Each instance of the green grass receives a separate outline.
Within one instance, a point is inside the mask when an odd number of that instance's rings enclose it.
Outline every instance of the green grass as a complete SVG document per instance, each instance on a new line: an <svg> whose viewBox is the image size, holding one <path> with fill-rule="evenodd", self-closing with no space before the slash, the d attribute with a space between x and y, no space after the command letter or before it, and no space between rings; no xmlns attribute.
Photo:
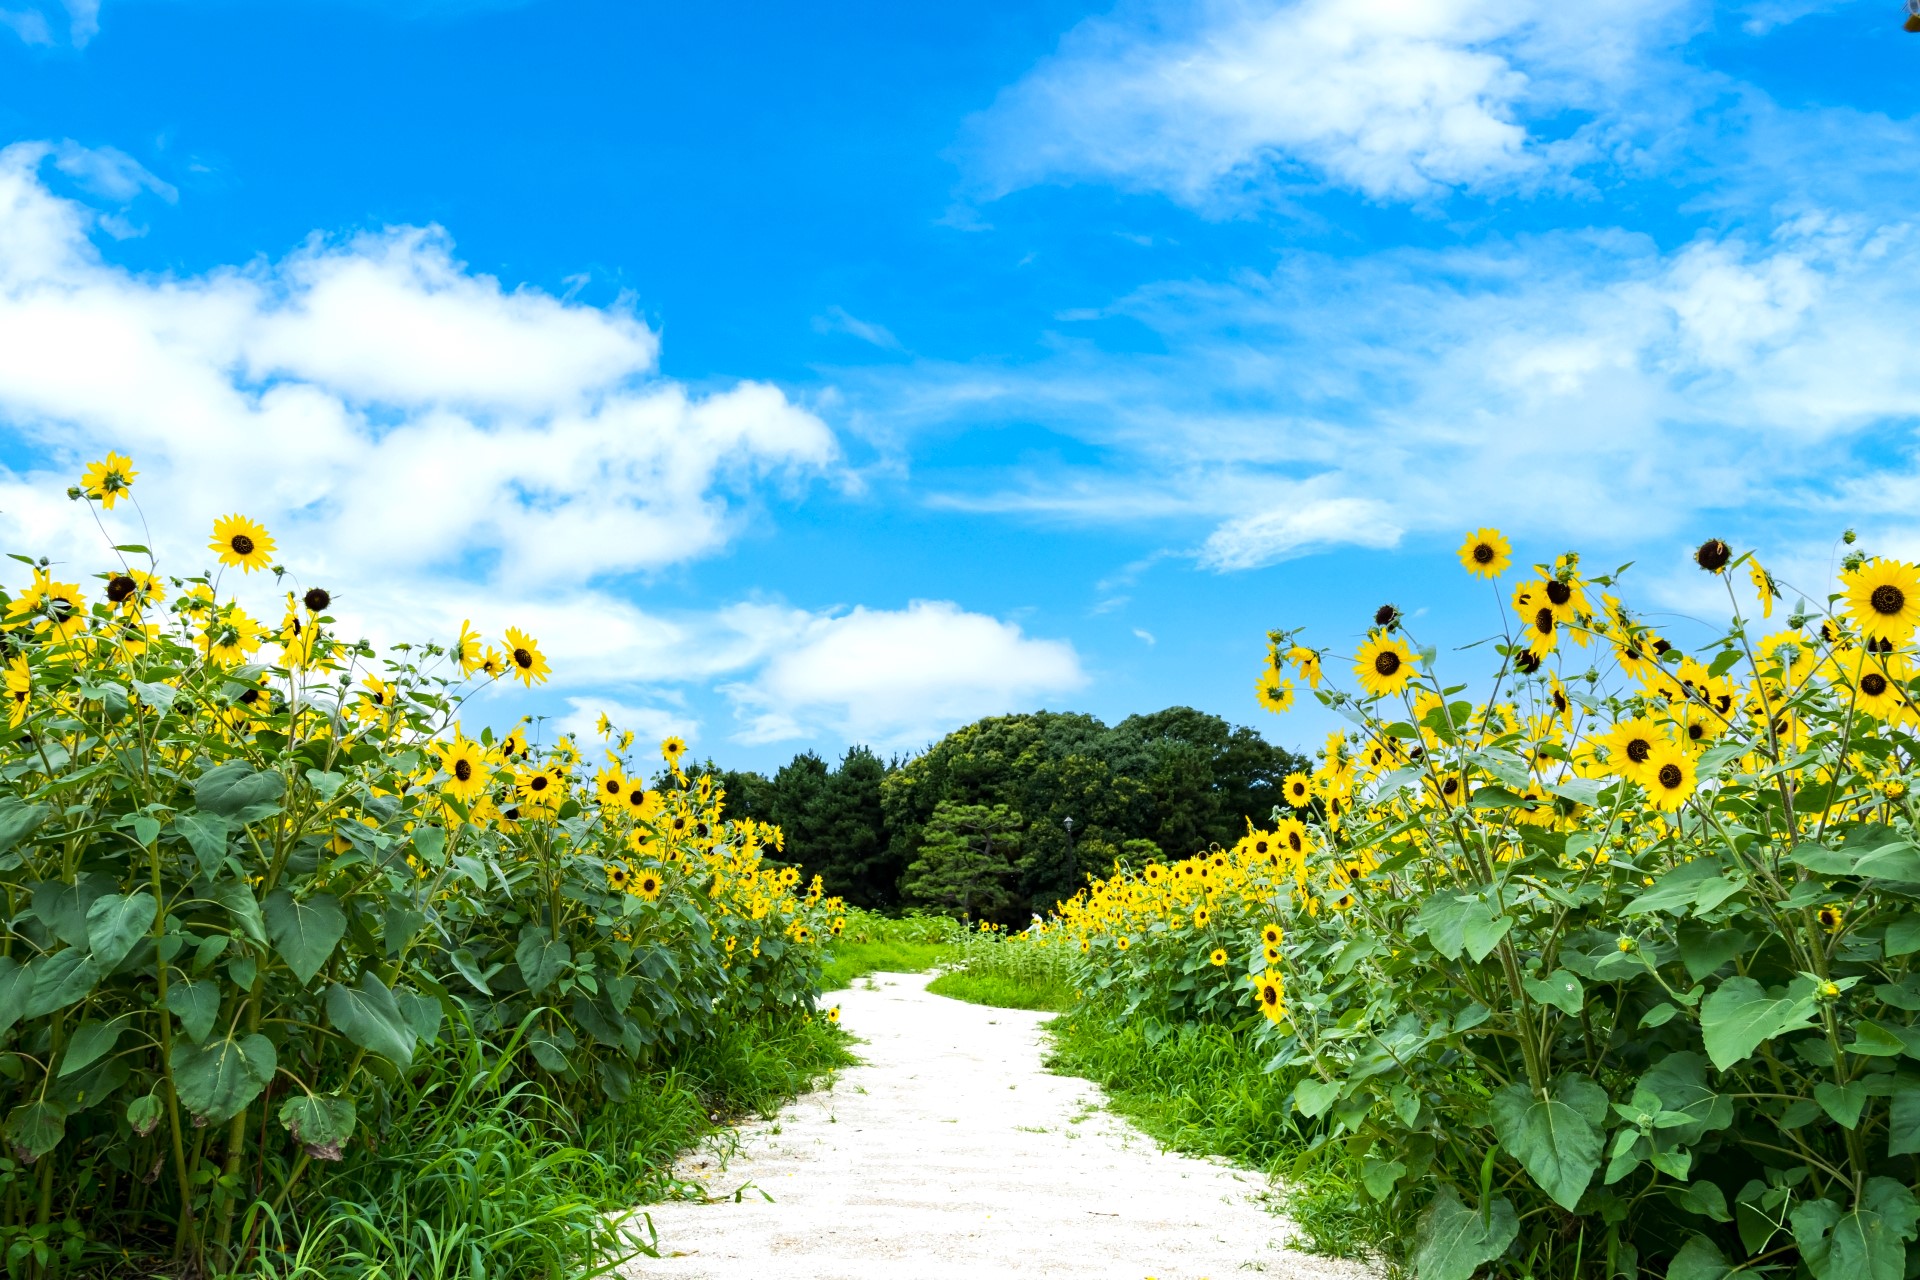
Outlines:
<svg viewBox="0 0 1920 1280"><path fill-rule="evenodd" d="M823 969L821 989L825 991L844 989L860 978L875 972L918 973L931 968L949 958L952 948L944 943L885 940L866 942L840 942L835 944Z"/></svg>
<svg viewBox="0 0 1920 1280"><path fill-rule="evenodd" d="M943 974L932 981L926 989L931 993L973 1003L1003 1008L1061 1012L1073 1007L1074 992L1062 983L1035 983L1027 979L961 970Z"/></svg>
<svg viewBox="0 0 1920 1280"><path fill-rule="evenodd" d="M1311 1251L1335 1257L1397 1256L1394 1244L1408 1225L1392 1222L1382 1207L1367 1201L1356 1185L1357 1171L1341 1147L1315 1142L1296 1125L1289 1101L1295 1078L1287 1072L1265 1072L1265 1058L1246 1035L1227 1027L1189 1024L1155 1038L1143 1020L1112 1020L1096 1011L1083 1011L1049 1023L1056 1042L1049 1069L1090 1079L1107 1090L1112 1109L1173 1150L1228 1159L1261 1170L1280 1181L1282 1205Z"/></svg>

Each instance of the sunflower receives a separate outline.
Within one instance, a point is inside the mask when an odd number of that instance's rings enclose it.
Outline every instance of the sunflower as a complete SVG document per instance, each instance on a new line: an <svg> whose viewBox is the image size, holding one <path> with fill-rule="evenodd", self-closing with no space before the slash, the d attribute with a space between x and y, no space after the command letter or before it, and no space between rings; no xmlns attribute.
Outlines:
<svg viewBox="0 0 1920 1280"><path fill-rule="evenodd" d="M1778 596L1778 585L1756 558L1750 558L1748 564L1749 575L1761 604L1764 618L1770 618L1774 603Z"/></svg>
<svg viewBox="0 0 1920 1280"><path fill-rule="evenodd" d="M1208 958L1211 965L1215 967L1224 967L1228 962L1229 957L1227 952L1224 948L1216 947L1209 954Z"/></svg>
<svg viewBox="0 0 1920 1280"><path fill-rule="evenodd" d="M1276 947L1280 945L1284 936L1282 928L1276 923L1269 923L1261 928L1261 938L1264 945L1271 947Z"/></svg>
<svg viewBox="0 0 1920 1280"><path fill-rule="evenodd" d="M1115 938L1114 942L1116 949L1123 952L1129 949L1131 944L1130 936L1122 935Z"/></svg>
<svg viewBox="0 0 1920 1280"><path fill-rule="evenodd" d="M47 572L35 568L32 585L7 607L8 622L18 625L32 619L36 631L43 633L56 643L71 641L85 631L87 616L83 596L78 585L54 582Z"/></svg>
<svg viewBox="0 0 1920 1280"><path fill-rule="evenodd" d="M1306 826L1297 818L1287 817L1280 820L1276 825L1275 835L1282 848L1297 862L1305 853L1308 846L1308 835Z"/></svg>
<svg viewBox="0 0 1920 1280"><path fill-rule="evenodd" d="M1282 951L1278 946L1262 944L1262 952L1265 963L1270 966L1279 962L1282 958Z"/></svg>
<svg viewBox="0 0 1920 1280"><path fill-rule="evenodd" d="M18 727L27 716L31 700L32 682L30 670L25 657L15 657L9 661L4 674L6 695L8 701L10 726Z"/></svg>
<svg viewBox="0 0 1920 1280"><path fill-rule="evenodd" d="M1823 929L1829 933L1838 933L1844 922L1844 911L1839 905L1828 905L1819 908L1816 914L1818 922Z"/></svg>
<svg viewBox="0 0 1920 1280"><path fill-rule="evenodd" d="M1309 682L1310 687L1317 689L1321 684L1322 672L1320 656L1317 651L1301 646L1294 646L1288 650L1286 658L1294 664L1298 674Z"/></svg>
<svg viewBox="0 0 1920 1280"><path fill-rule="evenodd" d="M229 604L218 611L209 622L199 637L199 646L211 664L226 667L238 665L258 650L265 635L261 626L236 604Z"/></svg>
<svg viewBox="0 0 1920 1280"><path fill-rule="evenodd" d="M1670 741L1662 741L1655 746L1644 768L1642 779L1654 807L1664 812L1677 811L1694 792L1696 785L1696 767L1692 755Z"/></svg>
<svg viewBox="0 0 1920 1280"><path fill-rule="evenodd" d="M1898 655L1870 655L1863 652L1858 655L1858 668L1850 681L1855 707L1883 722L1893 722L1899 711L1907 705L1905 682L1908 676L1907 665Z"/></svg>
<svg viewBox="0 0 1920 1280"><path fill-rule="evenodd" d="M679 761L688 749L685 741L677 735L670 735L660 742L659 749L662 757L672 770L679 772Z"/></svg>
<svg viewBox="0 0 1920 1280"><path fill-rule="evenodd" d="M659 793L650 792L640 783L630 783L626 793L626 809L629 814L636 817L647 818L657 813L660 806Z"/></svg>
<svg viewBox="0 0 1920 1280"><path fill-rule="evenodd" d="M1254 979L1255 999L1263 1015L1276 1024L1283 1022L1287 1016L1284 1001L1284 980L1281 974L1271 969Z"/></svg>
<svg viewBox="0 0 1920 1280"><path fill-rule="evenodd" d="M1538 666L1538 662L1557 648L1560 619L1553 606L1543 601L1523 616L1526 624L1528 651L1536 661L1535 670Z"/></svg>
<svg viewBox="0 0 1920 1280"><path fill-rule="evenodd" d="M519 776L516 781L516 792L522 804L536 810L549 810L558 808L564 799L565 787L546 769L536 769Z"/></svg>
<svg viewBox="0 0 1920 1280"><path fill-rule="evenodd" d="M826 1011L825 1018L829 1025L838 1025L841 1017L841 1008L837 1004Z"/></svg>
<svg viewBox="0 0 1920 1280"><path fill-rule="evenodd" d="M1499 577L1511 563L1511 545L1497 529L1481 528L1469 534L1457 554L1463 566L1471 575L1490 580Z"/></svg>
<svg viewBox="0 0 1920 1280"><path fill-rule="evenodd" d="M119 499L127 494L138 474L129 458L110 451L104 460L89 464L83 472L81 487L88 497L100 501L104 509L111 510Z"/></svg>
<svg viewBox="0 0 1920 1280"><path fill-rule="evenodd" d="M1672 742L1663 729L1642 717L1634 717L1616 725L1598 740L1609 749L1609 767L1618 775L1633 780L1644 781L1657 749Z"/></svg>
<svg viewBox="0 0 1920 1280"><path fill-rule="evenodd" d="M268 568L276 542L263 526L245 516L234 514L215 521L210 549L215 552L221 565L240 567L245 572Z"/></svg>
<svg viewBox="0 0 1920 1280"><path fill-rule="evenodd" d="M596 774L595 787L595 794L602 805L624 804L627 788L627 784L618 766L602 769Z"/></svg>
<svg viewBox="0 0 1920 1280"><path fill-rule="evenodd" d="M487 650L480 637L473 629L470 620L463 620L458 636L450 648L449 655L458 665L463 676L470 676L486 664Z"/></svg>
<svg viewBox="0 0 1920 1280"><path fill-rule="evenodd" d="M1291 681L1281 676L1275 671L1269 670L1262 675L1256 686L1258 700L1265 709L1277 713L1283 713L1291 709L1294 699L1294 687Z"/></svg>
<svg viewBox="0 0 1920 1280"><path fill-rule="evenodd" d="M1354 670L1361 684L1368 694L1378 697L1398 693L1414 678L1413 657L1411 649L1403 638L1375 632L1361 648L1354 663Z"/></svg>
<svg viewBox="0 0 1920 1280"><path fill-rule="evenodd" d="M511 673L529 687L536 683L545 683L550 667L533 638L514 628L507 628L505 634L506 647Z"/></svg>
<svg viewBox="0 0 1920 1280"><path fill-rule="evenodd" d="M1283 782L1282 787L1283 794L1288 804L1296 808L1304 807L1311 801L1312 791L1311 782L1305 773L1296 771L1288 775Z"/></svg>
<svg viewBox="0 0 1920 1280"><path fill-rule="evenodd" d="M1895 643L1904 643L1911 637L1920 618L1920 570L1899 560L1872 559L1841 575L1849 615L1869 639L1888 639Z"/></svg>
<svg viewBox="0 0 1920 1280"><path fill-rule="evenodd" d="M632 877L625 865L620 863L612 863L607 866L606 873L609 888L617 892L627 892Z"/></svg>
<svg viewBox="0 0 1920 1280"><path fill-rule="evenodd" d="M457 731L453 741L438 748L441 769L448 778L443 784L443 791L464 803L469 803L484 792L491 779L492 770L485 754L479 746Z"/></svg>
<svg viewBox="0 0 1920 1280"><path fill-rule="evenodd" d="M1722 572L1727 568L1733 557L1732 549L1726 542L1718 538L1709 538L1696 548L1693 558L1698 566L1703 570L1716 575Z"/></svg>
<svg viewBox="0 0 1920 1280"><path fill-rule="evenodd" d="M664 887L664 882L660 874L651 870L643 870L634 876L631 891L636 895L649 901L654 901L659 898ZM756 939L754 954L758 955L758 940Z"/></svg>

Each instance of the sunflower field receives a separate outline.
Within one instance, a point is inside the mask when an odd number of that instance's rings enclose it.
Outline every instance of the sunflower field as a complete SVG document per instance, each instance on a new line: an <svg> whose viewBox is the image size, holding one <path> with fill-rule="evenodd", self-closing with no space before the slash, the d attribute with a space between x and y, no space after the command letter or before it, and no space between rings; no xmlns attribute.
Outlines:
<svg viewBox="0 0 1920 1280"><path fill-rule="evenodd" d="M110 454L68 496L91 505L112 553L84 585L27 556L27 585L0 597L7 723L0 727L0 890L5 894L0 973L0 1240L9 1274L70 1274L158 1259L180 1275L266 1271L310 1226L341 1213L329 1190L357 1166L389 1158L464 1106L510 1095L563 1120L603 1113L651 1089L655 1074L716 1034L811 1025L824 939L839 928L839 903L775 863L779 831L727 816L719 789L682 771L684 744L669 738L651 786L626 734L601 721L598 744L462 729L467 700L496 680L543 681L548 665L536 640L513 629L491 644L465 627L451 644L399 645L385 655L336 631L328 589L291 580L266 529L238 515L216 521L205 573L168 577L147 547L107 533L134 512L132 463ZM577 1254L482 1268L479 1238L460 1245L457 1274L585 1274L592 1259ZM281 601L279 619L254 617L228 589L237 580ZM599 1215L587 1213L586 1253L610 1243ZM456 1088L431 1083L450 1059L462 1067Z"/></svg>
<svg viewBox="0 0 1920 1280"><path fill-rule="evenodd" d="M1489 637L1445 657L1422 644L1398 609L1383 605L1351 663L1353 687L1334 688L1335 657L1293 630L1272 632L1258 696L1279 711L1302 685L1353 726L1330 736L1315 768L1286 779L1288 805L1236 844L1096 880L1029 935L1072 956L1084 1003L1170 1036L1192 1026L1247 1027L1288 1105L1267 1122L1345 1163L1358 1197L1404 1228L1406 1260L1420 1280L1465 1280L1474 1275L1720 1280L1737 1272L1807 1275L1817 1280L1906 1280L1920 1272L1920 849L1915 840L1915 629L1920 620L1920 568L1842 545L1837 587L1798 592L1717 538L1693 553L1702 583L1725 597L1728 623L1689 653L1617 597L1622 572L1588 576L1572 553L1517 573L1505 538L1489 528L1469 535L1459 554L1466 573L1495 584Z"/></svg>

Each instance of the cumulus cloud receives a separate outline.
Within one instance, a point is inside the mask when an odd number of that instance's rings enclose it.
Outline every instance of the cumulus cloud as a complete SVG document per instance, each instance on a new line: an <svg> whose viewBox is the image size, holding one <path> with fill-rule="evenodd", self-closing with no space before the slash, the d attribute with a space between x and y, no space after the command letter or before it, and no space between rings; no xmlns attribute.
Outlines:
<svg viewBox="0 0 1920 1280"><path fill-rule="evenodd" d="M748 742L772 742L828 730L848 740L903 747L918 745L959 724L982 716L1019 710L1084 687L1088 679L1071 644L1027 636L1017 624L966 611L950 601L915 601L899 612L858 608L839 616L810 619L778 648L754 681L726 686L747 726L740 737Z"/></svg>
<svg viewBox="0 0 1920 1280"><path fill-rule="evenodd" d="M1644 91L1653 78L1643 53L1685 29L1693 0L1600 0L1578 5L1530 0L1211 0L1201 5L1130 4L1073 28L1058 49L973 121L964 148L989 196L1050 179L1108 181L1205 208L1251 188L1329 183L1384 200L1422 199L1449 188L1502 189L1554 178L1610 150L1623 124L1615 109L1631 87Z"/></svg>

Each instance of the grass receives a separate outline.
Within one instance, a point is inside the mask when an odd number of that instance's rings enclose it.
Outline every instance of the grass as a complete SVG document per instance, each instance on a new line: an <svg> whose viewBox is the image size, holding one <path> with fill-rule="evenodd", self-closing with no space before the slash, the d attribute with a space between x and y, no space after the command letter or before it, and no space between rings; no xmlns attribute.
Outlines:
<svg viewBox="0 0 1920 1280"><path fill-rule="evenodd" d="M1074 1002L1074 992L1063 984L1049 983L1037 984L1028 979L966 970L958 970L937 976L926 988L931 993L973 1003L1001 1008L1061 1012L1071 1008Z"/></svg>
<svg viewBox="0 0 1920 1280"><path fill-rule="evenodd" d="M498 1055L469 1034L456 1046L443 1040L434 1057L395 1091L394 1110L412 1118L404 1136L331 1169L279 1214L257 1204L242 1225L260 1247L240 1274L248 1280L562 1280L592 1280L653 1249L653 1232L640 1204L701 1192L671 1175L673 1158L744 1113L767 1114L829 1070L851 1063L844 1036L821 1022L797 1019L716 1025L711 1035L638 1078L628 1099L576 1118L530 1082L502 1083Z"/></svg>
<svg viewBox="0 0 1920 1280"><path fill-rule="evenodd" d="M831 946L820 985L823 991L844 989L858 979L874 972L919 973L949 961L966 930L958 921L938 916L887 917L851 908L843 934Z"/></svg>
<svg viewBox="0 0 1920 1280"><path fill-rule="evenodd" d="M1228 1027L1194 1024L1152 1031L1144 1020L1115 1020L1091 1009L1051 1021L1055 1047L1048 1069L1093 1080L1107 1091L1112 1109L1172 1150L1221 1158L1262 1170L1280 1182L1282 1207L1301 1233L1303 1245L1312 1252L1343 1258L1396 1257L1395 1240L1404 1238L1408 1224L1392 1222L1382 1206L1365 1200L1357 1188L1357 1170L1342 1148L1316 1141L1295 1124L1289 1098L1295 1081L1290 1073L1265 1071L1265 1058L1246 1035Z"/></svg>

